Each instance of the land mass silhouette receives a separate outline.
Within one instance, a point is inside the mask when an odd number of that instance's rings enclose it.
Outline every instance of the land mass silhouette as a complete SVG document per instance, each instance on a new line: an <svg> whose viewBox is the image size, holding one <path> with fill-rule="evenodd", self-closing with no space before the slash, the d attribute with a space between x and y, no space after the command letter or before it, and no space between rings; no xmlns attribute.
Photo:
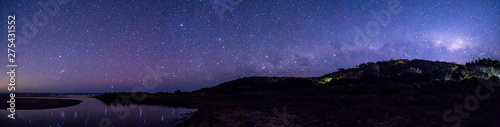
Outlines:
<svg viewBox="0 0 500 127"><path fill-rule="evenodd" d="M223 83L219 85L190 92L181 92L169 93L165 92L151 93L140 92L136 93L128 92L104 93L95 97L108 104L115 105L144 104L174 106L199 109L193 116L177 126L317 126L449 126L458 124L465 126L489 126L500 125L500 99L499 92L493 92L499 85L500 61L487 58L475 60L464 65L446 62L422 60L417 59L413 60L404 59L364 63L353 68L343 69L318 77L246 77ZM479 88L479 93L489 94L487 98L483 98L474 105L474 110L463 109L464 105L472 103L465 101L470 96L477 94ZM456 105L462 106L462 114L457 110ZM449 109L454 112L446 114ZM470 116L465 117L464 112Z"/></svg>

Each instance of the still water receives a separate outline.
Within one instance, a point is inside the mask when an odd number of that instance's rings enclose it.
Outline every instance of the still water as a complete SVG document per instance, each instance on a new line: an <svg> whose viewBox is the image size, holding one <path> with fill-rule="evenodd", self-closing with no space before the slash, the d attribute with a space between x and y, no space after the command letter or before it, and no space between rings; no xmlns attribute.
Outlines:
<svg viewBox="0 0 500 127"><path fill-rule="evenodd" d="M113 105L109 106L97 99L93 98L65 98L68 99L81 100L82 102L78 105L67 107L50 109L30 110L16 110L16 118L14 121L6 116L11 113L6 110L0 110L0 127L31 127L29 126L38 127L64 127L68 126L75 127L101 127L105 126L112 127L112 126L119 127L166 127L173 126L185 120L191 116L198 110L196 109L192 109L172 107L147 105L133 105L125 106L119 105L115 106Z"/></svg>

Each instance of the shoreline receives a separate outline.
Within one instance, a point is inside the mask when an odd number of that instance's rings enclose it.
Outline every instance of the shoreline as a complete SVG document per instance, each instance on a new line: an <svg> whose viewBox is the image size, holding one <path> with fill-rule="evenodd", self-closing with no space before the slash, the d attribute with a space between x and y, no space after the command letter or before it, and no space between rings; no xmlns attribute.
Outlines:
<svg viewBox="0 0 500 127"><path fill-rule="evenodd" d="M83 101L71 99L58 99L38 98L20 97L16 97L15 102L16 103L15 108L17 110L32 110L47 109L60 108L74 106L79 104ZM11 107L7 104L9 103L5 103L0 105L0 109L5 109ZM11 98L0 96L0 100L1 102L5 102L9 100Z"/></svg>

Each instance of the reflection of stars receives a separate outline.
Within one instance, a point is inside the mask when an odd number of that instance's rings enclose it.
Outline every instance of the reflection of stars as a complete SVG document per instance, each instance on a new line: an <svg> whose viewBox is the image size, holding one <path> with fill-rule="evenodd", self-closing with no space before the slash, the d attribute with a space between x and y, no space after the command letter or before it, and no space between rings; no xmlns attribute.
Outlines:
<svg viewBox="0 0 500 127"><path fill-rule="evenodd" d="M66 71L64 69L59 72L62 73Z"/></svg>

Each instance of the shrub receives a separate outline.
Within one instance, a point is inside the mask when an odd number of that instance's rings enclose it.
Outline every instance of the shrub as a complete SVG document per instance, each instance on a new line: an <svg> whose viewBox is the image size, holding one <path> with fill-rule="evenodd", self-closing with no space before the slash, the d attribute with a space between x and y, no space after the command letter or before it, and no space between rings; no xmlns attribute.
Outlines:
<svg viewBox="0 0 500 127"><path fill-rule="evenodd" d="M175 91L174 94L181 94L182 93L179 89Z"/></svg>

